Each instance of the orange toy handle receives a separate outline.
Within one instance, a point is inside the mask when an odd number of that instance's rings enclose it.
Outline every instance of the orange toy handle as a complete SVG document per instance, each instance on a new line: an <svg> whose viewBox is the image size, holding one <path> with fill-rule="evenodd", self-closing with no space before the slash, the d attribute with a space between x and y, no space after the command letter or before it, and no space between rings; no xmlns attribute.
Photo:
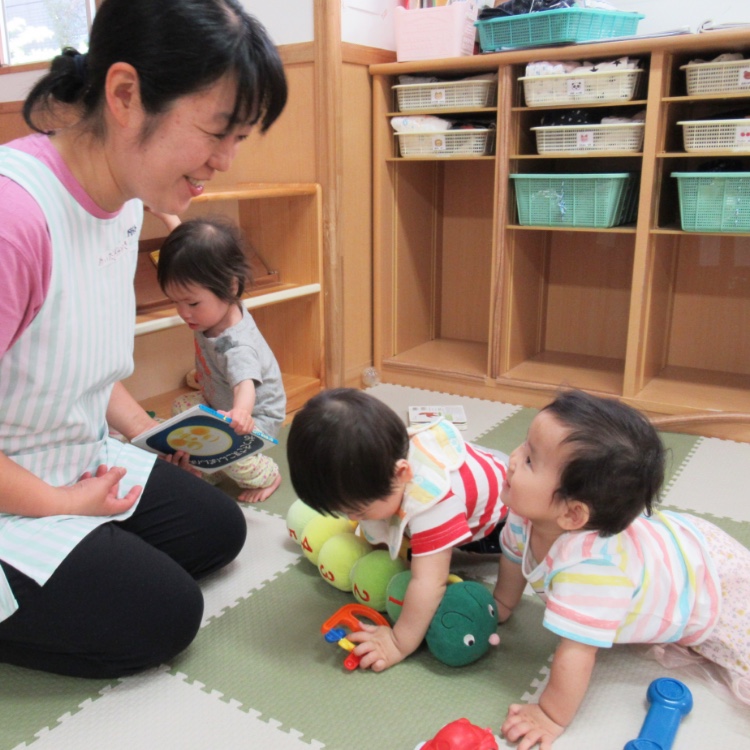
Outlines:
<svg viewBox="0 0 750 750"><path fill-rule="evenodd" d="M322 625L321 632L325 634L332 629L338 626L343 625L347 626L351 631L361 630L359 618L365 619L377 625L390 626L385 617L371 607L357 603L350 603L343 606Z"/></svg>

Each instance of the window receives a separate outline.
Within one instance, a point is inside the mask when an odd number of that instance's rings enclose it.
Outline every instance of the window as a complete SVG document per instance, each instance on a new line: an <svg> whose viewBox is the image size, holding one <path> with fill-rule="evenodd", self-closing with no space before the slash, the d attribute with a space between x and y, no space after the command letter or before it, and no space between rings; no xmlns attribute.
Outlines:
<svg viewBox="0 0 750 750"><path fill-rule="evenodd" d="M17 65L51 60L64 46L71 46L84 53L88 47L88 34L94 11L94 0L0 0L0 63L7 65Z"/></svg>

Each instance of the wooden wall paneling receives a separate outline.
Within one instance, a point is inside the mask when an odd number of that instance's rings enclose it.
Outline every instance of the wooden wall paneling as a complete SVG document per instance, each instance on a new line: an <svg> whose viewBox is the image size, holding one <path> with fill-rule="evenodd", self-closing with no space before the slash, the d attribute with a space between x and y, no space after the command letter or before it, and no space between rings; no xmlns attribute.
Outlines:
<svg viewBox="0 0 750 750"><path fill-rule="evenodd" d="M663 308L663 301L651 299L662 286L654 281L653 273L660 261L653 257L656 252L656 244L651 234L659 219L658 199L663 171L657 168L657 155L664 150L666 124L660 100L668 92L669 80L664 71L666 60L664 52L656 52L650 61L643 149L643 157L639 166L641 170L639 205L635 240L628 328L628 337L622 395L631 396L641 390L645 384L663 365L665 352L659 340L650 341L650 336L658 335L649 324L652 312L663 321L666 312Z"/></svg>
<svg viewBox="0 0 750 750"><path fill-rule="evenodd" d="M342 323L343 329L343 353L344 383L356 387L362 385L362 371L373 362L373 316L372 312L373 278L372 235L373 228L372 173L372 95L368 68L364 64L344 62L343 67L343 158L341 208L338 231L343 267L342 305L344 312Z"/></svg>
<svg viewBox="0 0 750 750"><path fill-rule="evenodd" d="M441 293L438 300L440 337L486 343L489 341L488 316L492 278L494 191L494 161L459 161L452 164L441 164L444 174L442 183L445 196L443 200L442 233Z"/></svg>
<svg viewBox="0 0 750 750"><path fill-rule="evenodd" d="M393 265L396 221L394 196L397 190L398 166L392 161L394 145L390 125L383 125L387 120L386 113L393 111L393 97L388 79L384 76L375 76L372 81L373 148L372 194L373 198L372 238L373 246L373 307L376 312L373 319L373 350L374 366L382 369L382 360L395 354L395 325L393 309L394 283Z"/></svg>
<svg viewBox="0 0 750 750"><path fill-rule="evenodd" d="M343 258L339 234L339 222L341 214L344 158L343 153L343 84L341 34L341 4L318 0L314 0L315 72L314 84L315 98L315 153L317 181L323 186L323 221L325 305L326 311L326 371L329 386L340 386L344 383L342 289L344 281L343 272Z"/></svg>

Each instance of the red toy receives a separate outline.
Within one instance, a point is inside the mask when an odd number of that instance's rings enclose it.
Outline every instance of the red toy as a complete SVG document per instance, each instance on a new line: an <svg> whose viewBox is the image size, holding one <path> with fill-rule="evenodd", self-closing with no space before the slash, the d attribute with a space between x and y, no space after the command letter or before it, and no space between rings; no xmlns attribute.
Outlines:
<svg viewBox="0 0 750 750"><path fill-rule="evenodd" d="M419 746L416 750L498 750L498 745L493 734L489 728L483 729L473 724L467 718L461 718L446 725L436 734L434 738Z"/></svg>

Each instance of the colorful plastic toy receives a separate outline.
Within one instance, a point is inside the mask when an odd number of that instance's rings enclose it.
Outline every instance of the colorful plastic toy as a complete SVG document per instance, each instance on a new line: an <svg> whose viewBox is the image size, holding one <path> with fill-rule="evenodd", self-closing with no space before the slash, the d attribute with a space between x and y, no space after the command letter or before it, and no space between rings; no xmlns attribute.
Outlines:
<svg viewBox="0 0 750 750"><path fill-rule="evenodd" d="M417 746L414 750L498 750L498 745L493 734L489 728L481 728L473 724L467 718L461 718L446 725L430 740Z"/></svg>
<svg viewBox="0 0 750 750"><path fill-rule="evenodd" d="M652 682L647 691L647 697L651 705L643 724L638 738L627 743L624 750L671 750L678 728L683 717L689 713L693 706L693 697L687 686L678 680L670 678L659 678Z"/></svg>
<svg viewBox="0 0 750 750"><path fill-rule="evenodd" d="M322 625L321 630L326 641L330 643L336 643L342 648L350 652L344 661L344 667L350 671L355 670L359 665L360 659L353 652L355 645L346 638L347 632L357 631L361 630L361 620L366 620L376 625L390 626L387 620L379 613L370 607L357 603L350 603L341 607Z"/></svg>

